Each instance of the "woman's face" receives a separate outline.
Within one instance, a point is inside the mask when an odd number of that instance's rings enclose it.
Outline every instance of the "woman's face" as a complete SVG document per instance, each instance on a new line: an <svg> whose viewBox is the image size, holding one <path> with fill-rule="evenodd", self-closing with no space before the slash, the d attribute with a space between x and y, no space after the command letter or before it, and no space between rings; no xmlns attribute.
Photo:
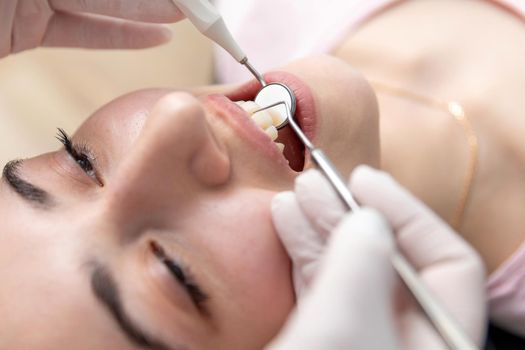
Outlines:
<svg viewBox="0 0 525 350"><path fill-rule="evenodd" d="M66 146L58 151L6 166L0 189L0 348L13 349L147 349L259 349L276 334L294 304L289 261L275 233L270 217L270 202L275 192L291 189L296 175L272 143L247 117L243 110L222 95L191 94L164 90L148 90L129 94L106 105L87 120L69 141L60 135ZM377 112L373 95L360 77L345 64L332 58L323 57L298 62L266 76L267 80L284 82L294 90L298 99L297 118L315 143L326 151L346 175L358 163L378 164ZM301 151L289 130L279 133L293 167L302 167ZM253 100L258 85L251 83L237 89L227 89L226 94L234 100Z"/></svg>

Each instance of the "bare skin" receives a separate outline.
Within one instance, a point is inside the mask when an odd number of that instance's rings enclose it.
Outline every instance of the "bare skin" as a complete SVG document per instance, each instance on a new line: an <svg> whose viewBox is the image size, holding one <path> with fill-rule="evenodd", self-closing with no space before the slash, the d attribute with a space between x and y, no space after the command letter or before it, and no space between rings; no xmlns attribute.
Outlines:
<svg viewBox="0 0 525 350"><path fill-rule="evenodd" d="M489 2L445 0L441 1L406 1L374 17L346 39L334 54L348 62L362 72L372 81L384 82L441 100L453 100L461 102L479 138L479 162L460 232L482 255L489 272L493 271L521 245L525 238L525 217L521 214L525 200L525 120L522 109L525 74L522 58L525 54L525 28L522 20L511 13ZM398 97L376 88L381 114L382 166L427 203L446 220L451 219L457 206L469 155L463 128L448 114L403 97Z"/></svg>
<svg viewBox="0 0 525 350"><path fill-rule="evenodd" d="M270 201L276 192L291 188L297 173L290 169L273 144L260 130L246 139L236 127L233 116L243 110L222 96L209 100L202 91L194 95L166 90L145 90L121 97L95 112L72 137L72 141L87 158L79 158L68 153L67 147L24 161L14 173L21 179L49 193L43 204L41 192L31 191L29 200L27 186L13 186L13 173L8 171L0 183L0 303L3 316L0 325L0 348L19 349L260 349L278 332L295 303L290 273L290 262L275 233L270 217ZM311 87L298 92L300 107L309 99L309 108L318 118L312 130L316 140L346 172L361 163L379 166L378 118L375 97L362 77L340 60L325 57L298 62L285 69ZM357 107L348 118L342 93L352 93ZM181 280L198 287L204 293L193 295ZM115 308L126 314L124 324L115 317ZM338 133L355 136L335 142L333 135ZM180 265L171 271L163 255ZM271 149L252 142L261 137ZM309 69L312 65L323 68L319 74ZM112 296L117 288L120 302ZM130 333L129 323L138 329ZM180 268L186 277L180 277Z"/></svg>

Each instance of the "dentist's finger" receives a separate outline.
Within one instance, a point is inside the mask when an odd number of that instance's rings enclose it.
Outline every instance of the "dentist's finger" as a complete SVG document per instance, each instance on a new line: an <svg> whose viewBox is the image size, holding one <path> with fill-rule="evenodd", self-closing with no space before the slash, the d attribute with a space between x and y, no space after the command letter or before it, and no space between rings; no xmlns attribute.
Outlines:
<svg viewBox="0 0 525 350"><path fill-rule="evenodd" d="M440 218L418 199L401 186L389 175L366 166L359 166L353 171L350 182L352 191L363 205L375 208L385 216L392 226L397 235L399 247L404 251L411 262L419 269L450 259L466 256L477 256L469 245L459 236Z"/></svg>
<svg viewBox="0 0 525 350"><path fill-rule="evenodd" d="M294 275L294 284L297 296L300 296L304 290L310 283L315 273L318 263L318 261L324 247L324 242L304 216L293 192L283 192L276 195L272 201L272 215L274 224L278 235L289 256L293 263Z"/></svg>
<svg viewBox="0 0 525 350"><path fill-rule="evenodd" d="M396 182L388 175L365 166L360 166L352 173L351 186L353 192L361 203L377 209L385 216L392 226L396 235L399 248L419 272L421 277L437 298L442 301L445 307L460 323L471 337L479 343L482 342L485 317L484 299L485 275L483 264L478 254L456 233L449 226L427 207Z"/></svg>
<svg viewBox="0 0 525 350"><path fill-rule="evenodd" d="M393 235L384 218L376 210L364 209L359 212L345 216L331 237L316 279L303 300L302 306L292 317L276 340L271 345L269 349L368 349L378 350L398 348L398 340L395 332L392 302L395 283L395 275L390 260L394 247Z"/></svg>
<svg viewBox="0 0 525 350"><path fill-rule="evenodd" d="M317 170L312 169L300 175L296 180L295 185L295 190L298 202L301 208L310 222L325 239L332 231L342 218L348 211L344 206L331 185L325 177Z"/></svg>
<svg viewBox="0 0 525 350"><path fill-rule="evenodd" d="M171 39L171 31L162 25L141 23L124 20L84 14L58 13L53 16L49 23L47 31L42 42L42 46L55 47L75 47L105 49L134 49L145 48L160 45L167 42Z"/></svg>
<svg viewBox="0 0 525 350"><path fill-rule="evenodd" d="M20 0L22 1L14 1L16 4L16 11L12 14L14 15L11 19L8 13L5 20L12 23L7 33L10 36L8 42L10 45L10 49L9 53L14 53L39 46L48 24L49 19L53 16L53 11L46 2L40 2L36 7L34 1ZM2 15L2 19L4 19L4 13L0 12ZM8 0L7 2L13 2Z"/></svg>
<svg viewBox="0 0 525 350"><path fill-rule="evenodd" d="M57 11L80 13L90 13L133 20L146 22L165 23L175 22L185 17L175 5L172 0L74 0L49 0L50 5Z"/></svg>
<svg viewBox="0 0 525 350"><path fill-rule="evenodd" d="M13 36L12 31L17 10L18 5L17 1L13 0L2 0L0 3L0 12L1 16L0 25L0 58L6 56L11 53L12 44Z"/></svg>

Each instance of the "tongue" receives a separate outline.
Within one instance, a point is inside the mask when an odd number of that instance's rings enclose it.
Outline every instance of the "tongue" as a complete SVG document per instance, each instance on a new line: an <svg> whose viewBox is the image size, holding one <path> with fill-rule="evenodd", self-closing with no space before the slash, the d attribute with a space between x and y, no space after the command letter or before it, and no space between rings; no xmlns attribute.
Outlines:
<svg viewBox="0 0 525 350"><path fill-rule="evenodd" d="M295 134L290 126L287 126L279 131L279 135L276 141L285 144L284 153L285 158L289 161L289 165L293 170L298 172L303 170L304 166L305 154L304 146Z"/></svg>

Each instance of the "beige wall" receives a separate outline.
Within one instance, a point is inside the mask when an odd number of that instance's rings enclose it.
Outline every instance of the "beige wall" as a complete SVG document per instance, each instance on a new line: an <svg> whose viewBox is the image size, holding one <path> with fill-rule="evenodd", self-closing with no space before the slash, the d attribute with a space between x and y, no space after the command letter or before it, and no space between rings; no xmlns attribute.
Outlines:
<svg viewBox="0 0 525 350"><path fill-rule="evenodd" d="M212 75L211 44L186 22L173 25L174 35L173 42L162 47L138 51L97 51L50 49L40 49L22 53L0 60L0 167L9 159L26 157L55 149L59 146L54 138L56 127L62 127L71 132L90 114L105 103L120 95L133 90L149 87L178 87L202 85L210 83Z"/></svg>

